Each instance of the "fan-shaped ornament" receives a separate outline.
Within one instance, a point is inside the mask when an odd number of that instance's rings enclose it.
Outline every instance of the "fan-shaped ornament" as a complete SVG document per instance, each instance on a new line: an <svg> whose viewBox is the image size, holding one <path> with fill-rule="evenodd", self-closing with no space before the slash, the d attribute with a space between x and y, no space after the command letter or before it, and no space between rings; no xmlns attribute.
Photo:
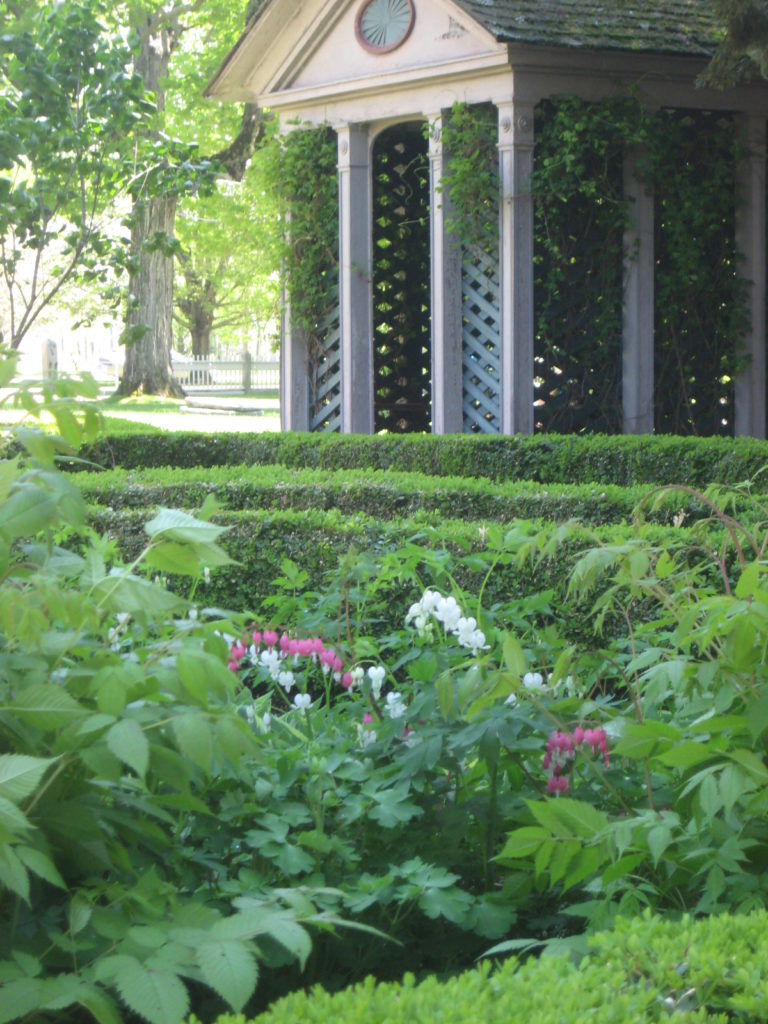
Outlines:
<svg viewBox="0 0 768 1024"><path fill-rule="evenodd" d="M415 19L415 10L413 0L365 0L357 14L355 28L358 41L368 51L377 54L384 54L392 51L404 43L412 31Z"/></svg>

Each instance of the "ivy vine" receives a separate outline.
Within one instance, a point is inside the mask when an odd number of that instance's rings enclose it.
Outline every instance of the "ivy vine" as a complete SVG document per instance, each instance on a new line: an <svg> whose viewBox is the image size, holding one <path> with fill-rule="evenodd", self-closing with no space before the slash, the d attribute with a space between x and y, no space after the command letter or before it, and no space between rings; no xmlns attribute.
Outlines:
<svg viewBox="0 0 768 1024"><path fill-rule="evenodd" d="M540 104L536 111L536 156L532 187L535 199L535 292L536 430L568 432L621 430L621 368L623 236L631 211L622 189L622 157L627 146L636 146L645 154L639 171L656 196L656 431L686 434L733 433L733 380L740 367L738 344L746 323L746 294L737 270L734 234L735 167L739 152L732 121L727 117L667 110L649 113L633 96L591 104L574 97L559 97ZM443 139L449 154L444 186L450 189L455 214L451 225L460 244L490 251L496 240L499 183L495 108L456 106L446 124Z"/></svg>
<svg viewBox="0 0 768 1024"><path fill-rule="evenodd" d="M290 297L290 313L292 328L303 333L307 343L312 392L316 389L318 368L325 357L326 327L329 315L338 303L338 258L339 244L337 204L337 143L335 133L328 127L311 128L301 126L281 137L277 136L270 142L269 158L265 163L264 187L272 190L278 199L281 212L282 243L280 249L283 278L286 292Z"/></svg>

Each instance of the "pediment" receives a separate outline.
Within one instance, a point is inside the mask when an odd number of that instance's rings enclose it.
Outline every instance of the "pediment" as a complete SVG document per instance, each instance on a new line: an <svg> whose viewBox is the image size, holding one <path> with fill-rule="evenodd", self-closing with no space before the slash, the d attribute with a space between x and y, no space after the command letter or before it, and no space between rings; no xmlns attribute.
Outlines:
<svg viewBox="0 0 768 1024"><path fill-rule="evenodd" d="M269 106L271 96L289 97L291 93L338 94L348 83L351 89L361 83L440 74L441 70L468 66L488 58L503 59L507 49L464 10L450 0L413 0L415 11L414 27L405 42L388 53L373 53L363 47L356 36L355 22L362 0L271 0L258 18L251 24L209 87L208 95L222 99L250 99Z"/></svg>
<svg viewBox="0 0 768 1024"><path fill-rule="evenodd" d="M302 65L283 85L283 89L319 88L328 85L397 73L422 72L426 69L483 56L500 49L499 44L465 12L443 0L414 0L416 14L412 32L403 44L391 52L383 54L372 53L361 46L356 37L355 24L360 2L346 3L344 13L325 36L318 40Z"/></svg>

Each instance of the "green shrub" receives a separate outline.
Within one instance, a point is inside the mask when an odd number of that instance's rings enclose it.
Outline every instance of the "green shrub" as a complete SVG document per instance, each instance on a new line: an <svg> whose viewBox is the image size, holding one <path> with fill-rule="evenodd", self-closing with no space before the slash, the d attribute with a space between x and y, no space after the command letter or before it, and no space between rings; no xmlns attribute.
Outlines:
<svg viewBox="0 0 768 1024"><path fill-rule="evenodd" d="M647 914L631 920L618 919L615 928L590 938L591 953L577 966L564 956L545 956L522 964L512 958L492 972L487 964L442 983L432 976L417 984L411 974L400 983L377 984L373 978L332 995L319 987L284 998L256 1018L256 1024L311 1024L333 1020L337 1024L397 1024L415 1021L439 1021L443 1024L466 1024L469 1020L490 1024L578 1024L586 1020L600 1024L642 1024L679 1018L687 1022L755 1022L768 1020L768 913L761 911L747 915L725 915L699 920L668 921ZM221 1017L216 1024L244 1024L244 1018Z"/></svg>
<svg viewBox="0 0 768 1024"><path fill-rule="evenodd" d="M199 596L206 604L243 611L259 611L264 600L298 588L274 582L284 576L285 559L300 565L303 575L301 590L309 592L310 601L329 589L331 578L351 552L368 567L365 584L380 595L381 605L377 629L385 632L399 624L417 589L416 580L440 583L439 576L449 573L457 585L471 593L483 591L488 606L527 599L536 594L547 594L546 605L557 610L556 618L564 623L568 637L591 643L592 631L591 600L578 604L568 598L568 575L578 555L596 543L620 545L638 536L674 551L699 544L689 529L649 525L634 527L619 525L594 529L562 528L546 522L520 521L510 526L492 524L488 527L456 520L444 520L434 515L386 521L364 515L344 516L335 511L259 511L218 513L215 521L228 527L221 544L236 564L222 567ZM126 560L135 558L142 547L145 515L137 510L110 512L91 506L91 522L117 542ZM398 563L398 551L409 551L420 567L413 567L411 582L404 585L401 575L387 583L386 563ZM279 612L270 620L287 626L286 618ZM429 569L430 552L436 553L436 567Z"/></svg>
<svg viewBox="0 0 768 1024"><path fill-rule="evenodd" d="M188 469L113 470L77 474L77 484L86 500L117 509L161 505L190 508L200 505L212 493L223 507L234 511L252 509L335 510L345 515L362 514L386 520L396 517L405 518L421 512L438 514L447 519L509 522L516 519L546 519L557 522L573 520L596 525L630 520L642 501L644 518L669 524L678 516L688 521L710 513L696 496L677 493L651 508L656 488L650 485L631 487L588 484L541 484L526 481L494 483L484 478L429 477L423 474L376 470L343 470L299 469L267 464L259 467L235 466Z"/></svg>
<svg viewBox="0 0 768 1024"><path fill-rule="evenodd" d="M765 442L744 438L724 438L537 435L533 437L400 435L359 436L261 433L209 435L176 433L153 436L109 437L80 451L81 457L103 467L144 468L168 466L182 468L239 465L281 464L295 468L364 468L416 472L438 476L486 477L492 480L530 480L545 483L594 483L603 485L680 484L704 487L712 483L733 484L756 478L765 468L768 446Z"/></svg>

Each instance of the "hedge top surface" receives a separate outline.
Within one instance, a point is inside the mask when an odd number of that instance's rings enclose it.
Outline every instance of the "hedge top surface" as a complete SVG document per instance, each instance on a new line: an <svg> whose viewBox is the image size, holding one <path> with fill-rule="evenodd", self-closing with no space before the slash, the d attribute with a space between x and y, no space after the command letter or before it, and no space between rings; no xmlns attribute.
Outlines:
<svg viewBox="0 0 768 1024"><path fill-rule="evenodd" d="M394 435L374 436L295 434L204 435L179 433L150 436L111 437L82 451L82 457L99 465L129 468L168 466L180 467L279 463L293 467L390 469L441 476L487 477L492 480L534 480L542 483L661 484L688 484L702 488L710 483L733 484L760 477L768 465L768 443L747 438L708 438L553 435L476 437L467 435Z"/></svg>
<svg viewBox="0 0 768 1024"><path fill-rule="evenodd" d="M743 1024L768 1021L768 914L764 909L748 914L729 914L695 920L686 917L674 922L648 913L631 919L618 919L614 929L590 938L591 952L577 965L562 955L532 958L522 965L514 957L492 972L488 963L443 982L431 976L417 985L412 975L401 983L376 983L373 977L332 995L319 987L286 996L256 1018L254 1024L318 1024L332 1020L336 1024L409 1024L413 1021L438 1021L442 1024L465 1024L479 1020L486 1024L614 1024L647 1024L680 1018L690 1024ZM224 1016L217 1024L244 1024L244 1017Z"/></svg>

